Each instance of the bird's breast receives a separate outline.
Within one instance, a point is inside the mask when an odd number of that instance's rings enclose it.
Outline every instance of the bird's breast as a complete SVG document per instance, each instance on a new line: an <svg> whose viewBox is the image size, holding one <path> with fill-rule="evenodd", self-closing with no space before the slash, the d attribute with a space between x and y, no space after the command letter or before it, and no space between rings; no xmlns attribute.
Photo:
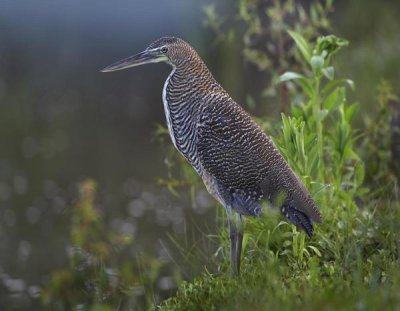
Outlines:
<svg viewBox="0 0 400 311"><path fill-rule="evenodd" d="M172 76L173 76L176 69L176 67L175 66L169 75L164 85L163 90L162 96L164 109L167 125L171 139L175 147L179 150L177 146L174 131L172 125L172 121L170 112L169 99L167 95L168 84L169 85L170 84L170 80Z"/></svg>
<svg viewBox="0 0 400 311"><path fill-rule="evenodd" d="M198 173L200 173L196 145L196 127L200 109L196 100L195 88L184 81L182 81L176 73L176 68L174 68L166 80L163 90L163 102L167 125L172 142L176 148L192 165Z"/></svg>

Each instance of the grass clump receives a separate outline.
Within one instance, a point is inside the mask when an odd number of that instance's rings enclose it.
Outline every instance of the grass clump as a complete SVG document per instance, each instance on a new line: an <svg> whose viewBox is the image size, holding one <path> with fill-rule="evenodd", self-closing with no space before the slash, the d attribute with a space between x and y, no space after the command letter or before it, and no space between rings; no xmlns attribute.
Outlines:
<svg viewBox="0 0 400 311"><path fill-rule="evenodd" d="M348 228L343 227L325 228L317 231L329 230L339 238L328 241L320 240L325 232L318 232L312 242L306 241L305 245L313 243L319 248L319 252L308 252L301 258L290 251L291 238L284 226L280 226L274 230L269 229L273 220L257 222L258 227L253 223L247 227L248 241L243 262L241 278L237 280L228 278L228 274L214 275L206 273L190 282L184 282L176 295L163 303L157 310L335 310L395 310L400 302L400 278L398 256L398 241L399 231L397 223L400 216L398 206L379 207L383 210L376 210L374 214L364 211L357 212Z"/></svg>
<svg viewBox="0 0 400 311"><path fill-rule="evenodd" d="M303 61L304 73L287 72L280 76L280 83L286 83L292 95L292 103L289 117L282 113L282 121L278 127L271 127L269 122L261 120L267 131L274 134L274 141L291 166L303 180L320 206L325 223L317 228L313 239L305 239L305 233L297 231L295 227L284 221L279 222L280 216L268 211L262 219L248 219L245 230L243 253L242 274L238 280L230 279L225 272L213 274L208 272L190 282L182 282L176 296L165 301L157 310L377 310L395 310L400 303L399 236L400 207L396 182L387 185L385 191L370 190L376 183L364 182L366 163L362 158L369 149L365 145L371 140L352 127L352 121L360 106L356 103L349 103L346 96L347 88L354 88L353 82L346 79L335 79L335 69L332 64L332 57L349 42L334 36L319 37L313 46L300 33L288 32L296 44ZM229 245L225 228L221 234L222 252L222 271L228 271ZM391 180L395 178L386 166L380 164L382 180L390 176ZM385 98L392 100L395 96L379 96L381 108L386 106ZM380 116L376 125L385 121Z"/></svg>

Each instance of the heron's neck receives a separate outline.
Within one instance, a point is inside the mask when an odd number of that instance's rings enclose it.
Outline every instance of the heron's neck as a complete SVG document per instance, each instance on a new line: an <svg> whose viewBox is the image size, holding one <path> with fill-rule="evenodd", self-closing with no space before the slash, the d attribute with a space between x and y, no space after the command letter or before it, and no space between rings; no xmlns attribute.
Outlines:
<svg viewBox="0 0 400 311"><path fill-rule="evenodd" d="M191 62L175 65L165 83L163 91L163 103L168 127L172 141L175 146L188 161L195 167L196 171L201 172L196 154L196 147L194 145L199 118L204 108L213 103L213 98L217 94L224 92L221 86L217 83L204 63L201 60L197 62Z"/></svg>
<svg viewBox="0 0 400 311"><path fill-rule="evenodd" d="M183 62L174 66L173 70L170 75L168 80L172 88L181 90L185 89L185 91L196 96L198 98L202 96L216 92L222 90L222 88L214 78L210 71L202 60L198 56L193 59Z"/></svg>

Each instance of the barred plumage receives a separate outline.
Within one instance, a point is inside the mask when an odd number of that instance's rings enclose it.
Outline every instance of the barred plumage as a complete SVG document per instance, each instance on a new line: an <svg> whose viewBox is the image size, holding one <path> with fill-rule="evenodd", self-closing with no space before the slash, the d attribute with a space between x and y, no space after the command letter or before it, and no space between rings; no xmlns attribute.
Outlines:
<svg viewBox="0 0 400 311"><path fill-rule="evenodd" d="M321 216L312 197L275 147L270 139L251 118L228 94L216 81L204 63L193 48L180 38L165 37L154 42L143 52L107 67L104 71L113 71L151 62L165 61L172 65L173 69L165 83L163 91L163 101L168 127L173 144L195 169L202 178L208 190L225 208L229 217L231 244L231 256L233 273L239 272L242 235L240 223L242 215L259 216L261 212L260 200L267 199L274 205L278 205L286 218L311 236L313 232L313 222L321 222ZM238 214L238 224L236 227L232 219L232 210Z"/></svg>

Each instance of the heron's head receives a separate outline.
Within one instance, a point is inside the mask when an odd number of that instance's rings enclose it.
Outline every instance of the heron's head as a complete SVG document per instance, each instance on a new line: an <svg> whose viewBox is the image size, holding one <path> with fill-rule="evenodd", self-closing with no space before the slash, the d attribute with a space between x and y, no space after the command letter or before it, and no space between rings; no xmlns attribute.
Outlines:
<svg viewBox="0 0 400 311"><path fill-rule="evenodd" d="M116 62L100 71L104 72L108 72L120 70L148 63L165 62L169 63L174 66L176 66L188 60L192 57L197 54L191 46L183 40L175 37L163 37L151 43L144 51Z"/></svg>

